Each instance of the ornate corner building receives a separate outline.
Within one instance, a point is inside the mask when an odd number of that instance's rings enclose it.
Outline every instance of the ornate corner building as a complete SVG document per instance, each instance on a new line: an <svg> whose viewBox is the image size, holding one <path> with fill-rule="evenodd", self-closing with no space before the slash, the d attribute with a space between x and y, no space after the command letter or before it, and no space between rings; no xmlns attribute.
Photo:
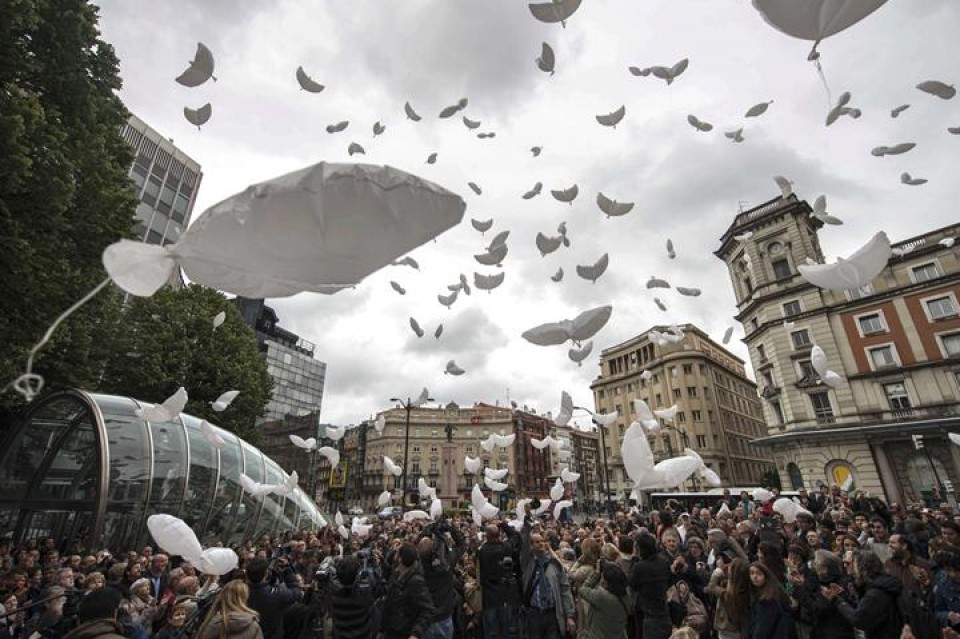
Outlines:
<svg viewBox="0 0 960 639"><path fill-rule="evenodd" d="M813 488L822 483L885 497L890 502L946 499L960 476L960 450L947 439L947 433L960 430L960 246L950 242L960 234L959 223L895 243L894 252L885 269L865 288L838 293L817 288L799 276L797 265L825 262L817 234L823 223L813 216L809 204L793 196L774 199L738 215L723 236L715 255L726 263L737 301L738 316L756 375L768 434L752 443L773 458L785 489ZM825 351L830 367L845 376L848 382L832 389L821 383L809 360L814 343Z"/></svg>

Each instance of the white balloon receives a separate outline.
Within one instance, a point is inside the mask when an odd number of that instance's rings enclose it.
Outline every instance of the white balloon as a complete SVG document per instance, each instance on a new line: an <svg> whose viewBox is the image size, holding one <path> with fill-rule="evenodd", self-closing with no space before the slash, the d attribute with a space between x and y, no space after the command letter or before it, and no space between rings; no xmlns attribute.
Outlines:
<svg viewBox="0 0 960 639"><path fill-rule="evenodd" d="M597 423L602 426L608 426L614 423L619 417L619 412L616 410L610 413L595 413L593 416L593 420Z"/></svg>
<svg viewBox="0 0 960 639"><path fill-rule="evenodd" d="M579 7L582 0L553 0L550 2L535 4L534 3L528 4L529 9L534 17L541 22L550 23L560 22L565 27L565 22Z"/></svg>
<svg viewBox="0 0 960 639"><path fill-rule="evenodd" d="M583 312L572 320L565 320L540 325L524 332L521 336L531 343L542 346L561 344L568 340L579 341L590 339L605 326L612 313L612 306L602 306Z"/></svg>
<svg viewBox="0 0 960 639"><path fill-rule="evenodd" d="M568 350L568 357L574 362L581 366L583 361L591 354L593 347L593 341L586 341L581 348L572 348Z"/></svg>
<svg viewBox="0 0 960 639"><path fill-rule="evenodd" d="M465 370L460 367L456 364L455 360L449 360L446 365L444 373L455 376L459 376L464 374Z"/></svg>
<svg viewBox="0 0 960 639"><path fill-rule="evenodd" d="M570 471L566 466L561 470L560 477L564 483L571 483L576 482L580 477L582 474Z"/></svg>
<svg viewBox="0 0 960 639"><path fill-rule="evenodd" d="M822 40L852 26L872 13L884 4L887 0L753 0L753 5L761 14L766 22L778 30L793 37L818 43Z"/></svg>
<svg viewBox="0 0 960 639"><path fill-rule="evenodd" d="M200 430L201 434L210 445L218 450L221 450L225 444L225 440L214 430L214 426L205 420L202 420L200 424Z"/></svg>
<svg viewBox="0 0 960 639"><path fill-rule="evenodd" d="M678 406L679 405L675 404L665 409L658 409L653 411L654 415L661 418L666 420L673 421L678 411Z"/></svg>
<svg viewBox="0 0 960 639"><path fill-rule="evenodd" d="M191 87L195 87L204 83L209 79L217 80L213 75L215 63L211 51L203 44L198 42L194 59L189 63L189 67L179 76L174 80L184 86Z"/></svg>
<svg viewBox="0 0 960 639"><path fill-rule="evenodd" d="M334 441L338 441L344 437L345 431L345 427L341 426L327 425L324 430L325 430L324 437Z"/></svg>
<svg viewBox="0 0 960 639"><path fill-rule="evenodd" d="M553 421L559 426L566 426L572 417L572 415L574 408L572 397L565 391L561 391L561 408Z"/></svg>
<svg viewBox="0 0 960 639"><path fill-rule="evenodd" d="M487 487L493 491L498 492L505 490L509 484L496 481L488 477L484 477L484 483Z"/></svg>
<svg viewBox="0 0 960 639"><path fill-rule="evenodd" d="M609 256L605 252L593 265L576 265L576 272L581 278L592 281L594 283L604 274L609 264Z"/></svg>
<svg viewBox="0 0 960 639"><path fill-rule="evenodd" d="M577 197L579 191L578 186L575 184L566 189L556 190L552 190L551 193L555 199L561 202L570 203L572 204L573 200Z"/></svg>
<svg viewBox="0 0 960 639"><path fill-rule="evenodd" d="M387 472L396 476L400 476L403 472L401 467L396 464L391 458L387 456L383 456L383 461L386 472Z"/></svg>
<svg viewBox="0 0 960 639"><path fill-rule="evenodd" d="M473 458L469 456L465 456L464 468L472 474L475 474L479 472L482 466L482 458Z"/></svg>
<svg viewBox="0 0 960 639"><path fill-rule="evenodd" d="M952 433L948 433L948 436L951 442L955 444L960 445L960 434L950 432Z"/></svg>
<svg viewBox="0 0 960 639"><path fill-rule="evenodd" d="M328 460L332 468L336 468L338 466L340 458L340 452L336 449L328 446L324 446L317 449L317 452Z"/></svg>
<svg viewBox="0 0 960 639"><path fill-rule="evenodd" d="M611 113L604 115L599 115L595 116L598 123L604 126L615 128L621 122L625 115L625 107L623 105Z"/></svg>
<svg viewBox="0 0 960 639"><path fill-rule="evenodd" d="M299 66L296 71L296 78L301 89L311 93L318 93L323 91L325 86L313 80L304 70L302 66Z"/></svg>
<svg viewBox="0 0 960 639"><path fill-rule="evenodd" d="M509 470L508 468L499 469L485 468L484 473L485 477L495 480L501 480L508 474Z"/></svg>
<svg viewBox="0 0 960 639"><path fill-rule="evenodd" d="M565 492L565 487L560 477L558 477L555 482L555 483L551 488L549 493L552 500L556 501L560 500L563 496Z"/></svg>
<svg viewBox="0 0 960 639"><path fill-rule="evenodd" d="M609 217L621 216L627 214L634 208L635 204L631 202L620 203L605 196L602 192L598 192L596 200L597 204L601 211Z"/></svg>
<svg viewBox="0 0 960 639"><path fill-rule="evenodd" d="M317 445L316 439L312 437L310 438L304 439L297 435L292 434L288 436L292 443L299 448L309 451L311 451L315 449Z"/></svg>
<svg viewBox="0 0 960 639"><path fill-rule="evenodd" d="M430 514L423 510L419 509L415 509L404 513L403 518L404 522L411 522L413 521L431 519Z"/></svg>
<svg viewBox="0 0 960 639"><path fill-rule="evenodd" d="M434 498L431 502L429 513L432 519L437 520L442 517L443 511L442 506L442 502L440 499Z"/></svg>
<svg viewBox="0 0 960 639"><path fill-rule="evenodd" d="M220 311L213 319L213 329L215 330L224 323L225 319L226 319L226 315L225 311Z"/></svg>
<svg viewBox="0 0 960 639"><path fill-rule="evenodd" d="M940 81L934 80L922 82L916 86L917 89L945 100L952 99L956 94L956 88L952 85L948 85Z"/></svg>
<svg viewBox="0 0 960 639"><path fill-rule="evenodd" d="M754 500L762 503L773 499L774 495L772 492L763 488L757 488L752 491L752 496Z"/></svg>
<svg viewBox="0 0 960 639"><path fill-rule="evenodd" d="M829 290L842 291L862 288L871 282L885 268L892 253L891 245L885 233L881 231L847 259L839 258L836 264L802 264L797 267L799 272L804 279L818 287Z"/></svg>
<svg viewBox="0 0 960 639"><path fill-rule="evenodd" d="M182 520L172 515L166 514L155 514L148 517L147 526L150 533L157 545L171 555L178 555L195 562L202 555L202 547L194 531Z"/></svg>
<svg viewBox="0 0 960 639"><path fill-rule="evenodd" d="M221 394L212 404L213 411L221 412L225 410L235 398L239 395L240 391L238 390L232 390Z"/></svg>
<svg viewBox="0 0 960 639"><path fill-rule="evenodd" d="M504 271L494 275L484 275L474 272L474 286L479 290L485 290L489 291L499 286L503 283L505 276Z"/></svg>
<svg viewBox="0 0 960 639"><path fill-rule="evenodd" d="M177 418L184 408L188 398L186 388L180 387L176 392L165 400L162 404L144 408L139 408L135 410L135 414L146 421L153 422L162 422L171 421Z"/></svg>
<svg viewBox="0 0 960 639"><path fill-rule="evenodd" d="M570 500L562 500L557 502L554 506L553 516L555 520L559 520L561 514L564 509L569 508L573 506L573 502Z"/></svg>
<svg viewBox="0 0 960 639"><path fill-rule="evenodd" d="M235 551L230 548L213 547L204 550L201 554L197 567L203 574L223 576L236 569L239 564L239 558Z"/></svg>
<svg viewBox="0 0 960 639"><path fill-rule="evenodd" d="M307 291L329 294L355 286L362 279L460 222L466 205L459 196L418 177L393 168L364 164L318 164L252 186L204 211L171 246L149 248L141 242L122 240L105 248L102 260L112 280L127 292L142 296L152 294L172 276L178 265L192 282L251 298L284 297ZM390 231L374 234L364 232L367 228L382 228ZM317 246L337 246L337 251L318 251Z"/></svg>
<svg viewBox="0 0 960 639"><path fill-rule="evenodd" d="M378 506L382 507L386 505L391 502L392 498L392 493L389 491L383 491L378 498Z"/></svg>

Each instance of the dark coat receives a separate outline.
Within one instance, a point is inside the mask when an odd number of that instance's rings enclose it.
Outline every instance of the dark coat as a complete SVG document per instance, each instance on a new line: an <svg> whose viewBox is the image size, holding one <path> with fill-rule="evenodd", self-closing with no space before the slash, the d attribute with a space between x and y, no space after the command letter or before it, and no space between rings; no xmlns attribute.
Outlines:
<svg viewBox="0 0 960 639"><path fill-rule="evenodd" d="M917 639L941 639L941 627L934 611L934 599L932 589L924 589L915 584L913 586L903 588L899 597L899 604L904 623L910 626L913 633Z"/></svg>
<svg viewBox="0 0 960 639"><path fill-rule="evenodd" d="M272 586L266 583L250 585L250 593L247 606L257 612L259 616L259 623L264 639L283 639L283 615L286 608L302 599L302 593L297 590L293 590L278 586Z"/></svg>
<svg viewBox="0 0 960 639"><path fill-rule="evenodd" d="M333 636L339 639L369 639L372 633L374 620L372 612L375 601L375 591L373 587L355 584L351 586L344 586L335 580L331 580L328 604L328 611L333 625Z"/></svg>
<svg viewBox="0 0 960 639"><path fill-rule="evenodd" d="M65 635L63 639L126 639L123 627L114 620L93 620L80 625L70 632Z"/></svg>
<svg viewBox="0 0 960 639"><path fill-rule="evenodd" d="M782 602L776 599L761 599L752 603L748 610L746 629L746 635L748 639L795 639L797 636L795 624L791 610Z"/></svg>
<svg viewBox="0 0 960 639"><path fill-rule="evenodd" d="M800 607L800 620L812 624L811 636L821 639L854 639L855 633L853 625L838 610L838 604L847 599L841 598L828 599L822 595L821 587L836 583L847 589L850 579L844 575L832 575L824 580L818 580L814 577L808 578L805 584L794 588L794 596Z"/></svg>
<svg viewBox="0 0 960 639"><path fill-rule="evenodd" d="M510 601L511 597L507 591L508 584L513 583L510 579L511 575L505 574L502 568L503 558L511 555L511 548L505 543L501 541L483 543L477 553L479 573L478 577L481 585L482 603L484 609L501 607Z"/></svg>
<svg viewBox="0 0 960 639"><path fill-rule="evenodd" d="M395 637L406 639L410 636L422 637L434 618L436 611L421 568L418 566L407 571L395 570L387 589L384 605L382 627L388 638Z"/></svg>
<svg viewBox="0 0 960 639"><path fill-rule="evenodd" d="M642 559L634 563L629 576L629 585L635 597L635 608L637 612L645 617L654 617L669 618L669 612L666 596L666 592L674 580L669 565L662 555L658 554L646 559Z"/></svg>
<svg viewBox="0 0 960 639"><path fill-rule="evenodd" d="M893 576L882 574L873 579L866 587L865 591L856 608L848 603L840 603L837 610L858 629L863 631L866 639L899 639L903 625L898 605L901 588L900 582Z"/></svg>

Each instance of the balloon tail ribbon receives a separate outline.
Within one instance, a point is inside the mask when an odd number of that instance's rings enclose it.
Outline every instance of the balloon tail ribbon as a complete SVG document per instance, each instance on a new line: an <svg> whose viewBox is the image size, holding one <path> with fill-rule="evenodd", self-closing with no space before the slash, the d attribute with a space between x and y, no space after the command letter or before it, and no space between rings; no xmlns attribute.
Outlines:
<svg viewBox="0 0 960 639"><path fill-rule="evenodd" d="M818 39L814 44L808 56L808 60L813 62L826 92L827 100L827 108L829 109L833 107L833 102L830 88L828 84L827 80L820 61L820 55L817 49L820 41Z"/></svg>
<svg viewBox="0 0 960 639"><path fill-rule="evenodd" d="M38 351L48 342L59 325L72 314L97 294L111 282L111 278L107 277L94 288L55 319L38 343L33 346L28 355L25 372L3 388L0 393L5 392L11 388L23 396L27 402L32 401L35 396L40 393L44 385L44 380L42 376L32 372L35 357Z"/></svg>

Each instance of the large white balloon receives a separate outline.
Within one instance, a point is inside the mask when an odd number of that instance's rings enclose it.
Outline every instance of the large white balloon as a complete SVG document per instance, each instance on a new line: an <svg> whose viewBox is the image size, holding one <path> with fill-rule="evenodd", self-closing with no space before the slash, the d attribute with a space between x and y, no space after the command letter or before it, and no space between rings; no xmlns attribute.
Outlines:
<svg viewBox="0 0 960 639"><path fill-rule="evenodd" d="M508 474L509 470L508 468L499 469L487 468L483 470L485 477L495 480L501 480Z"/></svg>
<svg viewBox="0 0 960 639"><path fill-rule="evenodd" d="M201 553L197 567L202 572L206 574L222 576L227 574L234 570L239 565L239 559L235 551L229 548L214 547L206 549Z"/></svg>
<svg viewBox="0 0 960 639"><path fill-rule="evenodd" d="M179 76L174 80L184 86L191 87L195 87L204 83L211 78L215 81L217 80L213 75L215 65L213 56L210 50L203 43L198 43L194 59L189 63L189 67Z"/></svg>
<svg viewBox="0 0 960 639"><path fill-rule="evenodd" d="M360 164L331 164L322 162L255 185L207 209L189 227L177 243L162 248L126 239L106 247L102 260L113 282L132 295L150 296L170 279L179 264L192 282L251 298L284 297L305 291L330 294L355 285L369 275L460 222L466 205L461 197L421 178L393 168Z"/></svg>
<svg viewBox="0 0 960 639"><path fill-rule="evenodd" d="M608 321L612 313L612 306L602 306L583 312L572 320L565 320L543 324L523 332L522 337L533 344L544 346L561 344L569 340L578 342L592 338Z"/></svg>
<svg viewBox="0 0 960 639"><path fill-rule="evenodd" d="M181 386L176 392L165 400L162 404L144 408L139 408L135 410L135 414L139 417L147 421L154 422L160 422L171 421L177 418L184 408L188 398L187 391Z"/></svg>
<svg viewBox="0 0 960 639"><path fill-rule="evenodd" d="M178 555L194 562L202 555L202 547L194 531L182 520L172 515L166 514L155 514L148 517L147 526L150 533L157 545L171 555Z"/></svg>
<svg viewBox="0 0 960 639"><path fill-rule="evenodd" d="M561 499L565 492L565 487L561 478L558 477L549 492L550 496L553 501L557 501Z"/></svg>
<svg viewBox="0 0 960 639"><path fill-rule="evenodd" d="M799 272L804 279L820 288L837 291L860 289L870 283L886 266L892 254L891 246L887 235L881 231L848 258L838 258L836 264L802 264L797 267Z"/></svg>
<svg viewBox="0 0 960 639"><path fill-rule="evenodd" d="M796 38L813 41L816 43L849 27L868 16L884 4L887 0L753 0L753 4L767 22L779 31Z"/></svg>

